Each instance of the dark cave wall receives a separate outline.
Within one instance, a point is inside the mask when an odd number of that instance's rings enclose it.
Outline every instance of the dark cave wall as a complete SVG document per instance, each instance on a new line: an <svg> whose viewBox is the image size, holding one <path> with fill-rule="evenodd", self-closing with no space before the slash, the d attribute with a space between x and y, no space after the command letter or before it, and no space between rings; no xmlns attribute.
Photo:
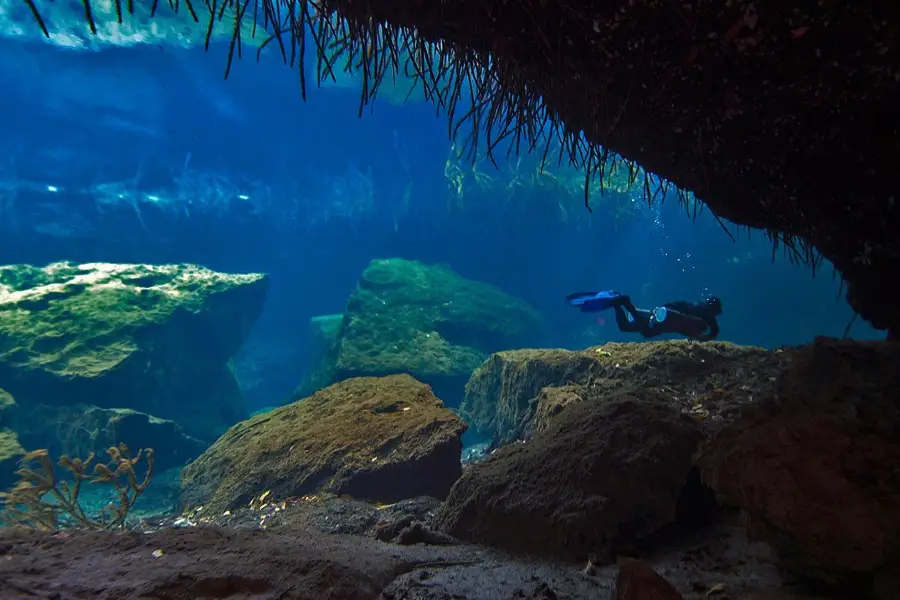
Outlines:
<svg viewBox="0 0 900 600"><path fill-rule="evenodd" d="M551 115L563 121L568 130L584 130L589 139L692 191L724 219L772 232L802 252L803 241L813 245L834 263L848 283L848 302L876 328L900 331L900 305L881 294L885 280L892 280L898 271L900 214L896 206L896 157L900 151L900 96L897 85L900 74L900 3L828 1L816 2L739 1L725 4L607 1L599 2L460 0L453 3L331 0L323 3L359 24L372 20L414 28L427 38L496 55L498 71L509 89L539 91Z"/></svg>

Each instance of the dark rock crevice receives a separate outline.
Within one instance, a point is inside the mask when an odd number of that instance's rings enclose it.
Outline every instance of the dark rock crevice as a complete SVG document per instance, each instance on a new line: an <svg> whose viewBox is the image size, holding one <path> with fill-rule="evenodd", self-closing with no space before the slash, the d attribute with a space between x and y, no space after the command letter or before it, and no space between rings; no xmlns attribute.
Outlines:
<svg viewBox="0 0 900 600"><path fill-rule="evenodd" d="M699 470L695 465L690 471L683 487L676 501L676 512L675 519L644 540L637 546L638 554L642 551L647 550L652 551L664 546L676 546L680 540L687 539L712 526L727 516L728 511L717 502L715 492L703 483Z"/></svg>

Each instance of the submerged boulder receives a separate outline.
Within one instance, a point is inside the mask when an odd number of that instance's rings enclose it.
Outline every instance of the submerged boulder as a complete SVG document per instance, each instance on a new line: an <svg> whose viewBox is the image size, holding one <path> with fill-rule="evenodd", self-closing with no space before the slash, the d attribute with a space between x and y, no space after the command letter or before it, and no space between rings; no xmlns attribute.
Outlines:
<svg viewBox="0 0 900 600"><path fill-rule="evenodd" d="M26 452L19 440L15 429L18 422L18 408L12 396L4 390L0 388L0 490L10 489L15 481L15 472L18 467L18 462Z"/></svg>
<svg viewBox="0 0 900 600"><path fill-rule="evenodd" d="M0 428L0 490L9 490L15 483L15 472L18 468L18 464L21 458L27 453L19 441L16 433L10 429Z"/></svg>
<svg viewBox="0 0 900 600"><path fill-rule="evenodd" d="M264 274L224 274L194 265L76 264L62 262L41 268L27 265L0 266L0 380L21 406L48 404L67 405L80 404L114 408L129 408L178 422L188 434L206 440L215 439L225 428L247 416L242 397L228 362L238 350L262 310L269 282Z"/></svg>
<svg viewBox="0 0 900 600"><path fill-rule="evenodd" d="M721 342L674 341L634 343L612 343L582 351L556 349L514 350L494 354L474 372L465 389L465 397L460 412L477 433L492 440L495 446L526 437L547 427L549 420L570 403L583 401L585 394L596 396L627 389L655 390L667 394L686 410L703 414L723 408L732 411L770 391L776 374L788 359L786 352Z"/></svg>
<svg viewBox="0 0 900 600"><path fill-rule="evenodd" d="M60 406L36 404L24 411L19 420L18 435L23 445L29 449L48 448L51 455L85 458L91 453L104 458L109 447L124 443L134 452L143 448L154 448L155 468L160 472L172 467L178 467L201 454L207 445L203 442L185 434L181 426L171 420L163 419L130 409L78 405Z"/></svg>
<svg viewBox="0 0 900 600"><path fill-rule="evenodd" d="M297 391L296 397L301 397L324 385L352 377L407 373L433 386L439 396L453 406L458 405L466 382L474 370L494 351L537 344L542 332L541 316L531 306L491 285L462 278L449 267L399 259L372 260L365 270L347 304L336 340L326 351L320 366Z"/></svg>
<svg viewBox="0 0 900 600"><path fill-rule="evenodd" d="M702 439L700 425L668 404L668 399L660 393L616 395L603 401L577 403L565 411L544 431L527 442L505 446L483 461L468 467L452 489L436 520L443 531L463 540L485 544L511 551L583 561L593 554L605 560L676 519L678 498L685 486L693 464L693 456Z"/></svg>
<svg viewBox="0 0 900 600"><path fill-rule="evenodd" d="M779 549L783 567L797 574L835 584L852 584L858 597L863 597L861 581L868 579L879 591L878 598L900 598L900 388L900 344L889 342L846 342L822 339L793 351L793 361L779 378L776 393L750 409L738 420L718 433L704 452L700 464L703 480L714 489L722 502L744 509L752 531Z"/></svg>
<svg viewBox="0 0 900 600"><path fill-rule="evenodd" d="M433 394L430 387L405 374L378 378L352 378L330 386L306 399L259 415L234 426L184 471L181 504L186 508L202 505L215 511L246 506L253 498L265 493L273 499L320 493L346 494L364 500L390 502L426 495L442 499L460 474L461 437L467 426Z"/></svg>
<svg viewBox="0 0 900 600"><path fill-rule="evenodd" d="M850 590L856 595L886 600L900 597L900 407L900 344L889 342L854 342L820 339L809 345L770 351L722 344L679 342L607 346L587 352L537 351L518 354L529 359L515 362L516 353L503 353L491 359L499 376L476 375L469 387L486 424L507 423L505 431L521 431L525 441L500 448L484 461L470 466L453 488L438 517L444 530L458 537L514 550L584 560L587 553L612 553L658 529L673 517L677 498L687 516L714 512L717 503L742 510L751 534L770 543L778 552L781 567L794 575Z"/></svg>
<svg viewBox="0 0 900 600"><path fill-rule="evenodd" d="M0 388L0 429L15 429L18 422L18 406L11 394Z"/></svg>

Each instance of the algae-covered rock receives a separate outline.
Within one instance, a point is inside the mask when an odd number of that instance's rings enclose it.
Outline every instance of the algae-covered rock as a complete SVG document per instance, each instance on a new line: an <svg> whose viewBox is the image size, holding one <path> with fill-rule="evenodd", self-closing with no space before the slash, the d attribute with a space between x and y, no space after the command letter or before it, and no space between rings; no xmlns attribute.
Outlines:
<svg viewBox="0 0 900 600"><path fill-rule="evenodd" d="M0 388L0 429L15 429L18 422L18 406L12 396L4 390Z"/></svg>
<svg viewBox="0 0 900 600"><path fill-rule="evenodd" d="M495 546L510 551L581 561L594 553L600 561L613 557L615 552L632 550L632 545L676 519L678 501L693 465L693 455L702 439L701 426L672 406L666 394L647 392L641 395L619 395L602 402L582 402L569 408L544 431L525 443L505 446L480 463L468 467L453 487L437 518L440 527L448 533L463 540Z"/></svg>
<svg viewBox="0 0 900 600"><path fill-rule="evenodd" d="M492 439L495 446L526 437L547 427L547 423L568 404L582 401L586 395L598 396L618 390L633 389L651 389L669 394L684 410L702 414L724 410L734 413L741 404L757 399L773 386L774 377L790 356L783 351L736 345L726 342L698 342L674 340L660 342L612 343L582 351L556 349L516 350L496 353L477 369L467 384L465 398L459 410L476 432Z"/></svg>
<svg viewBox="0 0 900 600"><path fill-rule="evenodd" d="M360 499L389 502L426 495L442 499L460 474L461 436L467 426L452 412L445 408L429 387L405 374L379 378L354 378L330 386L305 399L255 417L234 426L183 471L182 505L186 508L202 505L216 511L245 506L254 498L266 493L273 500L322 492L350 495Z"/></svg>
<svg viewBox="0 0 900 600"><path fill-rule="evenodd" d="M15 483L16 479L15 472L18 468L18 462L25 455L26 451L19 442L17 434L13 430L5 428L0 428L0 490L9 490Z"/></svg>
<svg viewBox="0 0 900 600"><path fill-rule="evenodd" d="M25 454L25 450L20 443L15 428L18 423L18 407L12 396L4 390L0 388L0 490L8 489L14 485L15 479L14 473L17 468L17 464L20 458Z"/></svg>
<svg viewBox="0 0 900 600"><path fill-rule="evenodd" d="M491 352L537 344L542 331L541 317L532 307L491 285L462 278L446 265L431 265L400 259L372 260L365 270L347 304L336 343L327 352L320 369L294 395L300 397L323 385L351 377L407 373L433 386L437 394L451 406L459 403L466 380Z"/></svg>
<svg viewBox="0 0 900 600"><path fill-rule="evenodd" d="M188 434L210 440L247 414L240 391L227 362L239 348L262 310L269 281L261 274L226 274L191 265L74 264L62 262L41 268L25 265L0 266L0 380L21 406L40 404L80 404L133 409L179 422Z"/></svg>
<svg viewBox="0 0 900 600"><path fill-rule="evenodd" d="M106 449L124 442L134 453L141 448L153 448L157 472L182 465L201 454L207 445L199 440L186 435L180 425L171 420L163 419L130 409L78 405L58 406L37 404L23 411L17 431L20 440L28 449L47 448L53 456L67 455L73 457L85 458L92 452L101 457L106 457Z"/></svg>
<svg viewBox="0 0 900 600"><path fill-rule="evenodd" d="M793 360L778 379L776 391L716 435L699 461L704 482L714 489L722 502L744 509L753 533L777 547L782 567L800 576L853 586L854 596L866 596L861 586L867 579L879 587L892 584L893 592L882 591L880 597L897 598L900 575L900 390L900 344L893 342L851 342L822 339L793 351Z"/></svg>

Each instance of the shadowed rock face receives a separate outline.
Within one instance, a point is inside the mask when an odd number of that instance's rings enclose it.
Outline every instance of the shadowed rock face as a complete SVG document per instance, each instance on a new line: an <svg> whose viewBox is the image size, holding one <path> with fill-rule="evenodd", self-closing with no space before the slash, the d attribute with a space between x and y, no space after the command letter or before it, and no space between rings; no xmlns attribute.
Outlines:
<svg viewBox="0 0 900 600"><path fill-rule="evenodd" d="M465 540L503 548L515 552L550 555L578 561L594 553L604 560L676 519L676 503L692 467L692 456L701 440L700 425L666 405L667 399L651 393L645 398L627 394L604 402L577 403L566 409L545 432L526 443L506 446L484 461L468 468L452 489L438 516L438 525L448 533Z"/></svg>
<svg viewBox="0 0 900 600"><path fill-rule="evenodd" d="M820 338L810 345L771 351L720 344L672 342L606 345L608 356L559 351L506 352L492 358L471 406L476 422L528 432L523 443L508 444L483 461L466 467L438 514L438 523L445 531L460 538L512 550L563 557L620 550L672 520L676 499L686 520L712 513L710 489L722 505L739 509L753 536L771 544L778 553L780 567L794 576L854 592L854 597L896 598L900 576L897 541L900 537L900 404L900 345L892 342L851 342ZM616 357L629 385L618 381L604 361ZM566 385L540 387L551 372L562 378Z"/></svg>
<svg viewBox="0 0 900 600"><path fill-rule="evenodd" d="M721 501L744 509L754 534L772 543L779 551L783 567L801 575L837 583L859 585L860 579L873 577L876 588L893 585L894 592L880 597L896 598L900 576L898 545L900 534L900 412L900 345L891 343L859 344L821 340L794 352L792 364L781 374L775 394L752 408L713 439L699 463L704 481L716 491Z"/></svg>
<svg viewBox="0 0 900 600"><path fill-rule="evenodd" d="M898 87L900 4L832 0L798 3L740 0L728 3L605 0L601 2L458 0L446 11L444 3L332 0L325 3L361 25L372 20L413 27L425 37L472 50L492 53L514 87L522 81L543 97L552 115L559 118L569 130L584 130L588 138L693 192L721 216L734 222L806 239L832 261L848 282L847 300L875 327L900 332L900 305L881 293L883 282L895 277L900 263L900 210L895 182L900 120Z"/></svg>

